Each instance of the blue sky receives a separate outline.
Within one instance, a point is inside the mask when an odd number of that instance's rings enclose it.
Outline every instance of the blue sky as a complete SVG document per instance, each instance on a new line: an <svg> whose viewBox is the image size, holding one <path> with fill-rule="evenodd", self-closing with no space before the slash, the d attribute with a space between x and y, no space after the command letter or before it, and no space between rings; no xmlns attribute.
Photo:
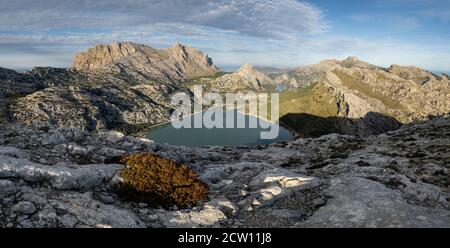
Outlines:
<svg viewBox="0 0 450 248"><path fill-rule="evenodd" d="M226 67L249 63L268 66L293 67L319 62L324 59L334 58L342 59L348 56L357 56L366 61L383 66L394 64L415 65L437 72L450 72L450 0L341 0L337 1L315 0L304 1L290 0L271 1L267 0L153 0L84 0L74 1L52 0L20 0L12 1L0 0L0 66L19 70L39 66L69 67L75 53L97 44L118 41L132 41L158 47L168 47L177 41L197 47L209 54L218 65Z"/></svg>

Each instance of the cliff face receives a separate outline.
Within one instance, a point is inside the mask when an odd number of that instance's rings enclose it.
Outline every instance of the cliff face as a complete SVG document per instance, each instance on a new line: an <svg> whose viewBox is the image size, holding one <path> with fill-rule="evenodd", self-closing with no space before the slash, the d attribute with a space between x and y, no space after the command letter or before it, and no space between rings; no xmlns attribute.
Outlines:
<svg viewBox="0 0 450 248"><path fill-rule="evenodd" d="M240 67L240 69L234 73L225 75L216 79L213 83L212 81L210 88L216 90L227 91L225 90L233 91L250 89L251 90L262 90L264 85L270 82L272 80L268 76L261 72L256 70L251 64L245 64Z"/></svg>
<svg viewBox="0 0 450 248"><path fill-rule="evenodd" d="M137 56L142 54L142 52L138 52L141 46L136 44L130 43L114 43L110 45L99 45L93 48L90 48L85 52L80 53L75 55L74 63L73 64L73 68L79 70L94 70L103 69L107 66L113 64L118 63L120 60L130 56Z"/></svg>
<svg viewBox="0 0 450 248"><path fill-rule="evenodd" d="M177 82L184 81L192 77L206 76L212 74L218 70L209 57L197 49L176 43L173 47L166 49L156 49L148 46L128 42L124 43L117 42L110 45L100 45L90 49L75 56L73 68L79 70L97 71L101 70L129 74L141 74L149 79L172 82Z"/></svg>
<svg viewBox="0 0 450 248"><path fill-rule="evenodd" d="M450 112L450 81L444 78L439 78L432 76L432 74L423 70L420 71L430 77L425 81L420 81L424 79L416 76L416 68L403 67L403 73L398 73L400 71L388 69L368 67L360 67L354 66L346 67L338 66L332 71L328 71L325 77L325 83L332 87L336 95L342 96L348 107L346 111L347 115L353 118L360 117L369 111L389 114L406 123L416 120L421 120L426 118L430 115L441 115Z"/></svg>

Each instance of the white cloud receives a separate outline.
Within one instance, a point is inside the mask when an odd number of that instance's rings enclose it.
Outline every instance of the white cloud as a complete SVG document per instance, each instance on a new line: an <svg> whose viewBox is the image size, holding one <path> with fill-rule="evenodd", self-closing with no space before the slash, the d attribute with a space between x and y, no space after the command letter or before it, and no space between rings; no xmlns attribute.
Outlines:
<svg viewBox="0 0 450 248"><path fill-rule="evenodd" d="M157 24L183 23L202 27L233 31L248 35L273 38L299 34L320 32L326 29L326 25L323 19L322 12L316 7L306 2L301 2L294 0L243 0L239 1L217 0L172 0L168 1L158 0L130 0L110 1L102 0L94 1L88 0L70 1L48 0L17 0L11 3L11 1L0 0L0 30L13 30L17 29L34 30L41 30L75 28L99 28L119 30L133 30L136 26Z"/></svg>
<svg viewBox="0 0 450 248"><path fill-rule="evenodd" d="M233 33L219 33L215 35L208 32L203 34L195 30L190 33L196 33L189 40L190 44L197 47L210 55L217 65L237 65L249 62L258 65L286 67L292 67L315 63L332 58L342 59L348 56L357 56L371 63L386 67L392 64L414 65L431 70L448 71L450 49L444 40L429 40L427 44L412 41L408 42L388 38L367 40L352 36L324 34L316 36L287 40L271 40L257 41L253 38L245 38ZM120 33L97 33L86 37L75 34L49 37L44 35L0 35L0 66L10 68L30 68L34 66L46 66L63 67L70 66L74 54L94 44L111 42L111 36L124 39L147 44L158 47L166 47L182 36L168 35L152 36L151 32L137 31L133 34L128 33L126 38Z"/></svg>
<svg viewBox="0 0 450 248"><path fill-rule="evenodd" d="M327 25L320 9L304 1L290 0L273 1L269 0L165 0L87 0L71 1L49 0L20 0L12 1L0 0L0 54L12 56L17 55L14 64L3 55L0 59L0 66L9 67L31 67L35 65L69 66L71 58L75 52L100 43L109 43L113 41L133 41L159 47L168 45L176 41L185 41L200 47L211 48L211 44L223 51L247 44L257 46L260 41L275 40L283 41L327 30ZM57 54L48 47L52 47L59 52L58 59L54 59ZM67 55L67 59L60 58ZM24 60L19 62L19 58Z"/></svg>
<svg viewBox="0 0 450 248"><path fill-rule="evenodd" d="M324 59L345 57L355 55L372 63L387 66L392 63L403 64L413 64L430 69L445 69L450 63L448 42L448 35L441 35L445 40L407 41L394 40L374 34L370 40L350 35L333 35L323 31L329 31L328 24L321 9L305 1L287 0L120 0L86 0L72 1L50 0L20 0L12 1L0 0L0 66L12 68L29 68L36 65L62 67L70 66L73 54L99 43L109 43L113 41L133 41L159 47L165 47L177 41L195 46L205 51L220 65L235 65L247 62L263 65L288 67L320 62ZM386 21L397 34L400 30L420 28L421 22L416 18L427 16L445 21L449 20L448 11L432 12L424 10L419 15L409 16L402 14L391 16L370 13L353 15L351 20L367 23ZM420 3L424 0L401 0ZM387 5L393 2L385 0Z"/></svg>

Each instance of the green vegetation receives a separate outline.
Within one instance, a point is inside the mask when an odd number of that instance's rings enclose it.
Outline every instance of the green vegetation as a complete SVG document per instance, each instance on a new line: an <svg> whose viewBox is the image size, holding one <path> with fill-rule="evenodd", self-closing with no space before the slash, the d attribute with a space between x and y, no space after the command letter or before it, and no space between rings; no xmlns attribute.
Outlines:
<svg viewBox="0 0 450 248"><path fill-rule="evenodd" d="M301 136L307 137L312 136L318 136L333 132L337 132L335 120L327 117L334 117L338 114L338 109L334 98L327 88L320 83L295 91L288 91L280 93L280 123L288 127L297 132Z"/></svg>
<svg viewBox="0 0 450 248"><path fill-rule="evenodd" d="M286 114L301 113L305 113L322 117L336 116L338 110L337 106L332 95L328 90L328 89L321 84L315 84L308 87L299 89L293 90L284 91L279 93L279 108L280 118ZM270 100L269 102L269 110L271 109Z"/></svg>
<svg viewBox="0 0 450 248"><path fill-rule="evenodd" d="M183 164L178 164L171 160L167 159L155 154L143 153L124 156L117 161L127 166L121 170L120 175L124 180L123 184L117 190L120 196L128 200L138 202L145 202L154 207L158 206L169 207L176 205L179 207L186 207L197 204L205 199L208 194L208 189L207 185L198 179L196 173Z"/></svg>
<svg viewBox="0 0 450 248"><path fill-rule="evenodd" d="M321 84L316 84L297 91L286 91L280 93L280 117L286 114L291 113L306 113L322 117L334 116L337 114L338 110L337 106L331 93Z"/></svg>
<svg viewBox="0 0 450 248"><path fill-rule="evenodd" d="M319 136L328 133L337 132L336 127L335 119L331 118L336 116L339 111L333 96L323 84L318 83L308 87L295 90L285 91L279 93L279 123L293 130L301 136ZM269 100L269 111L268 115L270 116L270 102Z"/></svg>

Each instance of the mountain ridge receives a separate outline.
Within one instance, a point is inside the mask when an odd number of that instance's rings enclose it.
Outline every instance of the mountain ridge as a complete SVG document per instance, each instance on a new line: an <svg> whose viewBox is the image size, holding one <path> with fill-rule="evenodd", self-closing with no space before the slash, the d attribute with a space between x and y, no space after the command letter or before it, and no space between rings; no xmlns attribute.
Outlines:
<svg viewBox="0 0 450 248"><path fill-rule="evenodd" d="M238 70L232 73L223 75L223 76L217 78L211 82L209 82L208 88L214 91L231 91L233 92L243 90L255 90L259 91L263 89L265 84L271 83L271 79L265 74L257 70L252 64L246 63L241 66Z"/></svg>
<svg viewBox="0 0 450 248"><path fill-rule="evenodd" d="M280 89L282 103L290 111L281 114L307 113L323 117L338 116L350 121L336 124L343 133L365 136L372 135L374 130L371 124L383 126L377 118L356 122L351 120L364 120L372 112L394 117L403 123L426 119L430 115L441 115L450 112L450 86L449 79L416 67L405 67L393 65L388 69L376 66L352 56L342 60L325 60L317 64L300 67L288 72L267 75L250 64L245 64L235 73L221 73L209 57L197 49L178 43L168 48L156 49L149 46L126 42L117 42L107 45L99 45L75 55L73 68L66 69L50 68L35 68L25 73L19 73L9 70L0 70L1 87L5 88L6 96L2 97L2 119L26 123L35 120L45 120L62 125L66 123L89 130L117 129L127 133L145 126L167 121L172 110L169 99L172 94L181 91L191 94L188 86L199 84L204 85L206 92L231 92L251 90L262 92ZM314 91L294 93L313 86ZM326 113L321 113L319 106L328 106ZM66 99L77 99L78 105L69 103ZM287 98L282 94L290 94Z"/></svg>
<svg viewBox="0 0 450 248"><path fill-rule="evenodd" d="M360 60L355 57L350 57L343 60L326 60L316 64L298 68L288 73L281 75L274 79L276 83L281 84L292 90L304 88L316 84L328 89L332 95L339 110L337 116L352 118L361 118L370 112L377 112L392 116L404 123L411 122L415 120L426 119L428 115L440 115L448 113L450 109L450 82L447 78L436 76L430 72L419 68L401 67L402 70L410 72L407 77L392 68L400 68L400 67L382 68ZM411 77L415 74L426 75L426 82L417 82L417 76Z"/></svg>
<svg viewBox="0 0 450 248"><path fill-rule="evenodd" d="M218 69L207 55L194 48L178 44L166 49L155 49L148 46L131 43L114 43L110 45L100 45L92 48L75 56L73 68L64 69L54 68L42 68L38 67L24 73L15 73L3 69L0 76L2 92L6 92L6 96L2 97L2 120L23 123L29 123L35 120L46 121L63 126L68 125L82 128L90 131L114 129L121 130L127 133L135 131L141 127L167 121L172 110L169 96L177 91L185 91L181 85L191 77L203 76L215 73ZM158 56L164 58L158 61Z"/></svg>
<svg viewBox="0 0 450 248"><path fill-rule="evenodd" d="M164 144L157 144L147 139L126 136L118 132L88 132L75 128L54 126L44 122L38 122L25 126L13 124L0 125L0 192L1 200L0 226L36 228L113 227L270 227L450 227L449 213L450 205L448 186L450 182L448 166L450 159L448 151L450 120L447 115L427 122L412 124L382 135L365 138L335 134L324 135L319 138L304 138L261 147L205 147L201 148L175 147ZM124 154L135 154L144 152L156 154L185 165L194 170L210 189L209 198L195 206L184 208L153 208L147 204L131 202L118 196L114 189L123 181L120 172L124 165L107 163Z"/></svg>
<svg viewBox="0 0 450 248"><path fill-rule="evenodd" d="M86 69L35 68L25 73L0 68L0 199L0 227L48 228L101 227L223 227L228 228L247 227L450 227L450 147L450 116L428 117L450 111L449 102L448 78L436 77L416 68L404 67L380 68L353 57L343 60L329 60L271 77L270 85L265 82L266 76L250 65L244 65L239 71L229 74L218 72L205 77L196 65L190 63L191 52L177 46L177 55L169 58L170 67L163 63L153 67L141 62L152 59L144 53L97 62L86 59ZM222 82L229 77L230 84L218 84L216 89L227 88L258 91L273 90L273 84L286 87L279 94L284 113L280 121L289 122L301 135L293 140L261 146L213 147L177 147L127 135L153 124L167 121L173 109L169 100L171 95L180 91L189 94L190 76L206 83ZM189 207L152 208L151 204L132 202L118 195L117 191L125 180L120 173L126 165L115 164L122 155L152 153L192 169L211 191L207 200ZM277 77L283 80L277 84Z"/></svg>
<svg viewBox="0 0 450 248"><path fill-rule="evenodd" d="M173 47L162 49L158 49L145 45L128 42L115 42L109 45L99 45L89 49L87 51L76 54L74 58L73 68L76 70L85 70L90 71L103 70L128 74L139 73L148 78L153 78L156 80L167 80L172 82L179 81L185 81L191 77L206 76L214 73L219 70L214 64L211 58L195 48L177 43Z"/></svg>

